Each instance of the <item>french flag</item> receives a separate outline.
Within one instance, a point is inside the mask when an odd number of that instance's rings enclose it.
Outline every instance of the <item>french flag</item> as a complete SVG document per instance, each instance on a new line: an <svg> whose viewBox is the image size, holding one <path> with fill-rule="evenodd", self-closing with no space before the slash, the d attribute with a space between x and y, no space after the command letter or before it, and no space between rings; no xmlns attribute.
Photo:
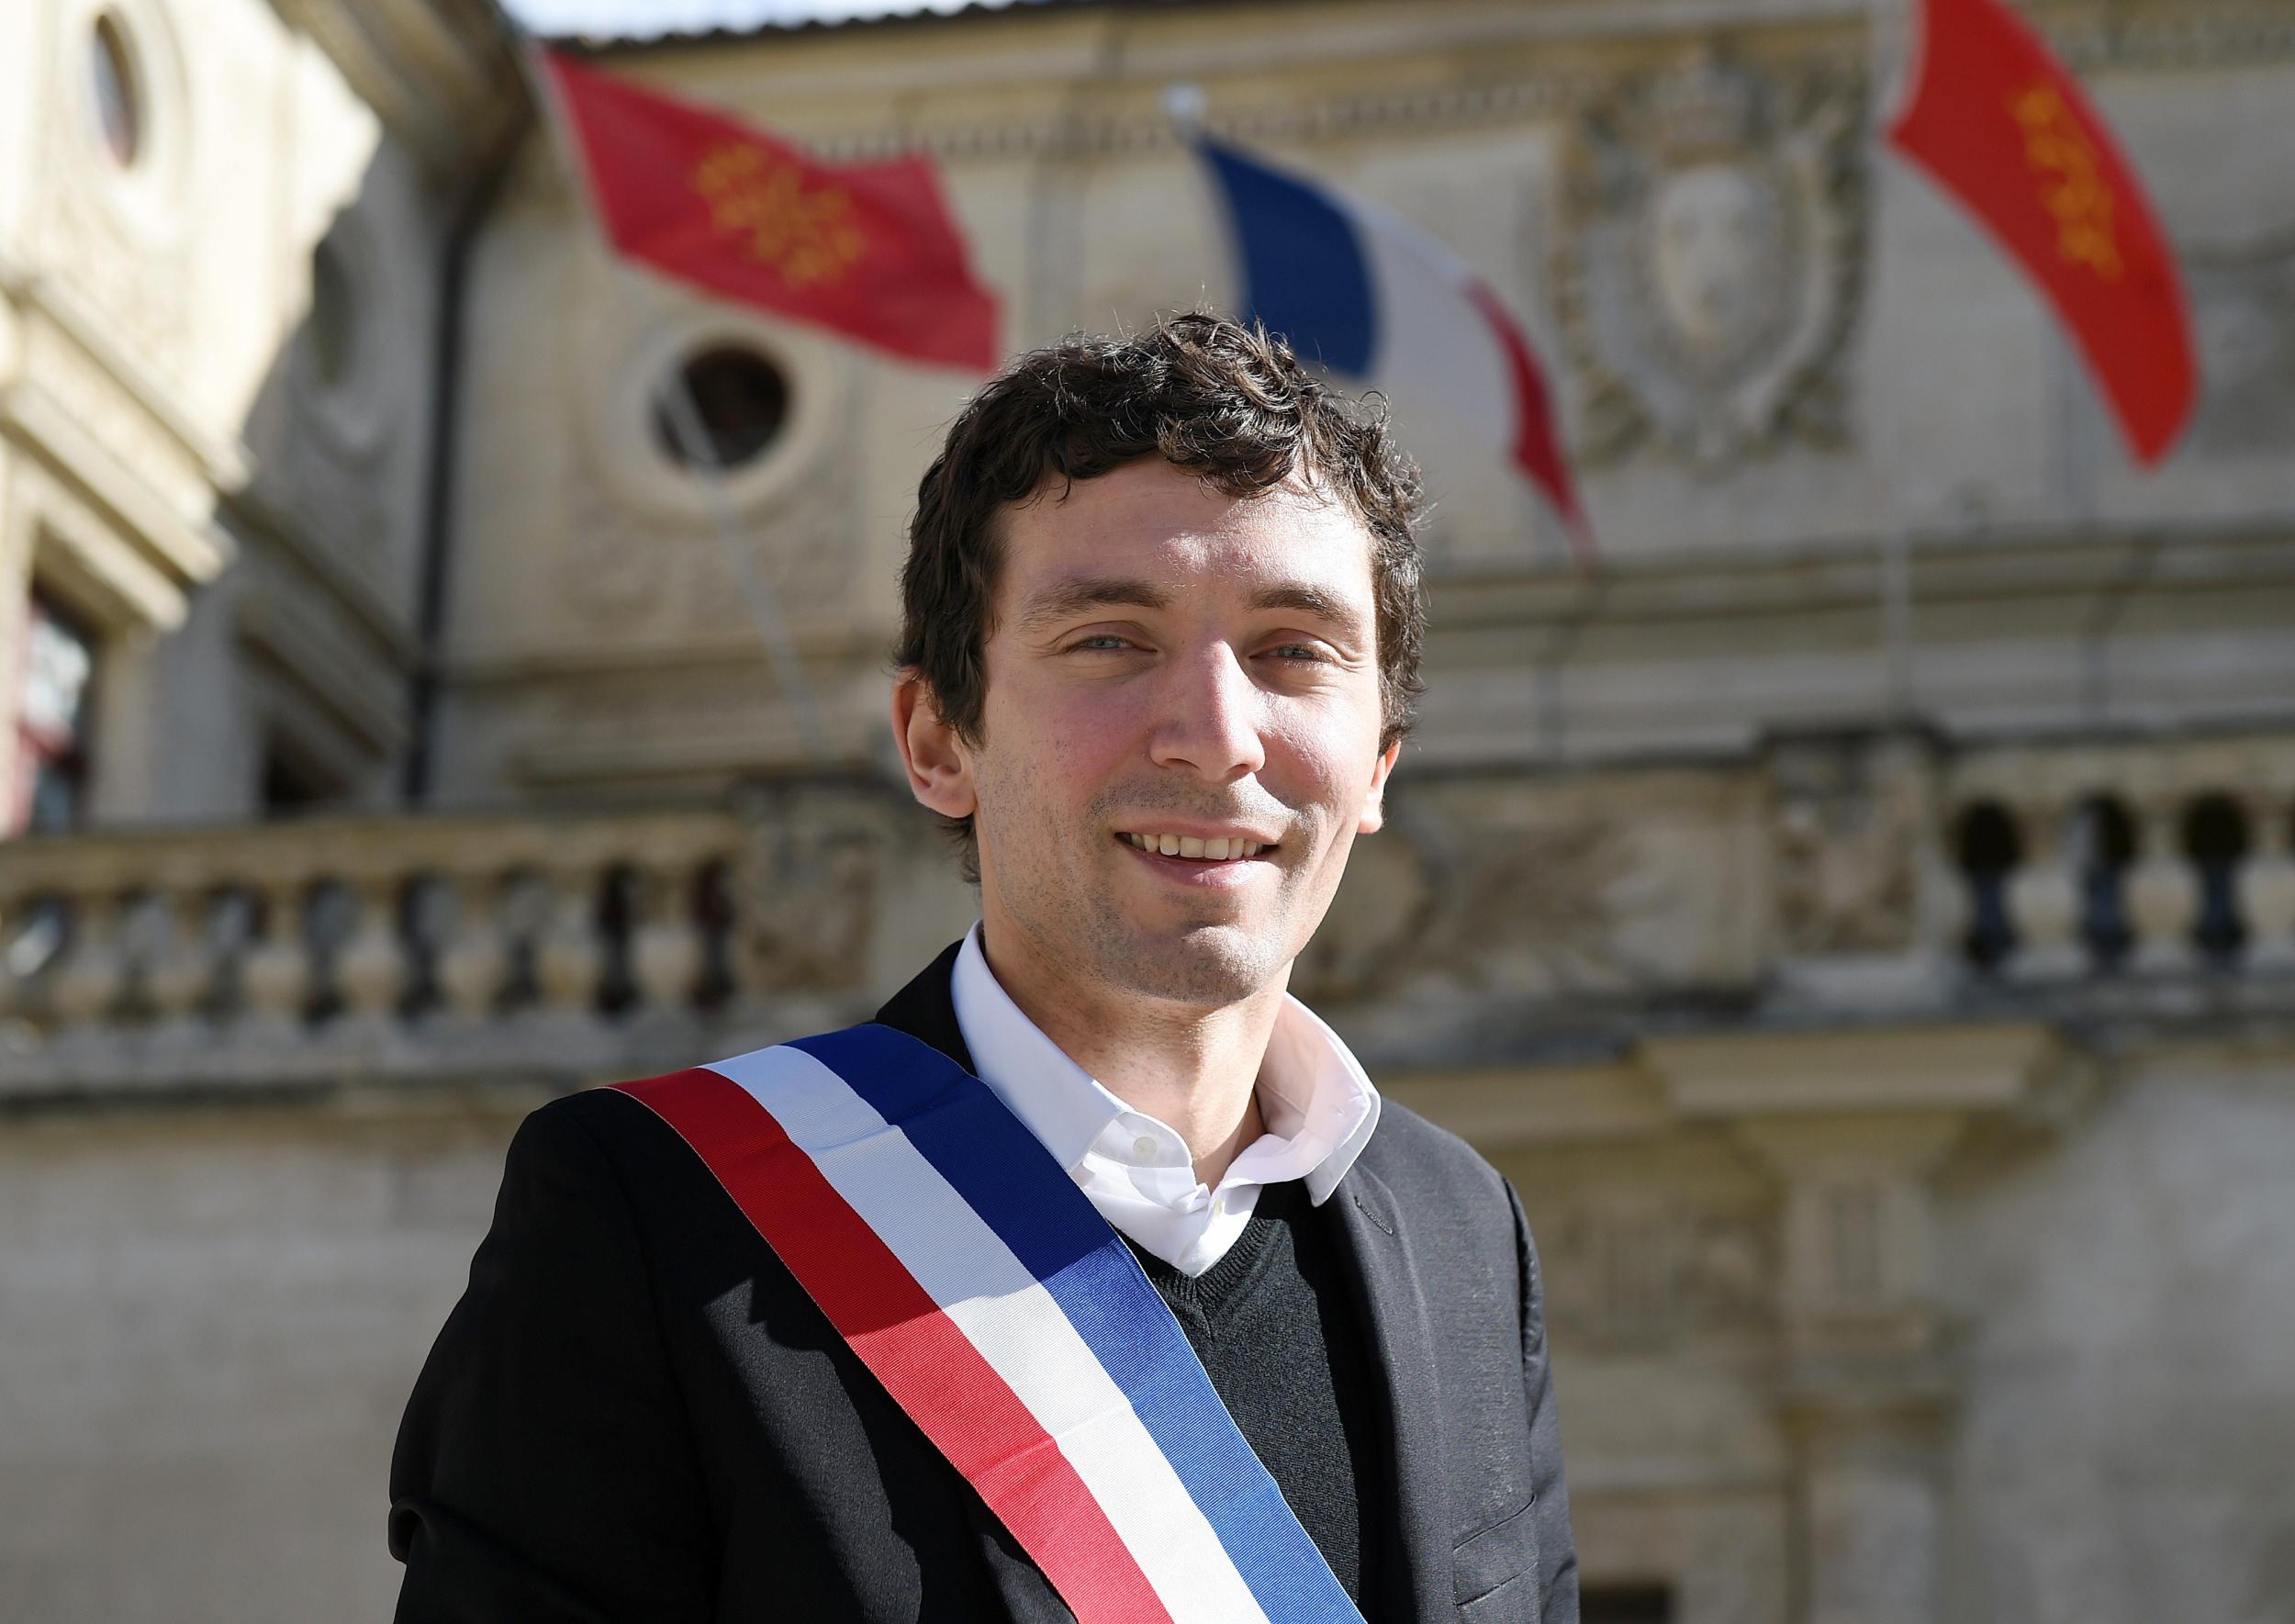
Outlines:
<svg viewBox="0 0 2295 1624"><path fill-rule="evenodd" d="M1225 143L1200 136L1196 143L1224 198L1246 286L1245 304L1268 330L1282 334L1302 355L1360 385L1410 400L1439 403L1528 475L1567 526L1582 557L1590 551L1591 537L1560 446L1546 382L1524 331L1487 284L1450 248L1386 209L1271 166Z"/></svg>

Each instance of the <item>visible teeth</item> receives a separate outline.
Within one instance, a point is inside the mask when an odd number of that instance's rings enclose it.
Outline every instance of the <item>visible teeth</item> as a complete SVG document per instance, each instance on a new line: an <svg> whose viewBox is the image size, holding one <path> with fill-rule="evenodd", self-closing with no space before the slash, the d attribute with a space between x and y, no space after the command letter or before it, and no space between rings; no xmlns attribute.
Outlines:
<svg viewBox="0 0 2295 1624"><path fill-rule="evenodd" d="M1146 852L1210 861L1226 861L1257 856L1266 847L1260 843L1240 838L1210 838L1125 832L1122 836L1126 842Z"/></svg>

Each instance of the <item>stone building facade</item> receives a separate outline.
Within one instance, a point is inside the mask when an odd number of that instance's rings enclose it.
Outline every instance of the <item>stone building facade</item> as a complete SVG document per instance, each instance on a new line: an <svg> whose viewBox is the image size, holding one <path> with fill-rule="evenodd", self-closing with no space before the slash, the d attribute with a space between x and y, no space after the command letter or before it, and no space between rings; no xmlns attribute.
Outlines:
<svg viewBox="0 0 2295 1624"><path fill-rule="evenodd" d="M1727 1624L2266 1624L2295 1609L2295 176L2280 130L2295 95L2295 0L2034 0L2153 184L2194 299L2206 393L2175 457L2137 473L2026 285L1872 133L1907 53L1902 7L1857 0L1220 0L1044 5L600 44L610 66L841 154L933 152L1016 346L1236 293L1210 198L1162 108L1170 85L1199 86L1210 127L1387 205L1457 247L1524 318L1551 369L1601 553L1582 570L1528 491L1447 431L1441 400L1391 403L1432 485L1430 697L1389 800L1297 981L1396 1097L1466 1134L1515 1178L1541 1242L1590 1619ZM971 916L946 851L896 785L880 711L906 501L968 378L899 364L629 273L600 254L493 13L478 0L39 0L0 16L0 1615L34 1619L316 1620L386 1615L383 1473L399 1406L483 1229L509 1131L542 1098L858 1017ZM663 436L654 391L686 368L733 467L716 489ZM741 585L754 573L781 607L819 710L818 748L767 660Z"/></svg>

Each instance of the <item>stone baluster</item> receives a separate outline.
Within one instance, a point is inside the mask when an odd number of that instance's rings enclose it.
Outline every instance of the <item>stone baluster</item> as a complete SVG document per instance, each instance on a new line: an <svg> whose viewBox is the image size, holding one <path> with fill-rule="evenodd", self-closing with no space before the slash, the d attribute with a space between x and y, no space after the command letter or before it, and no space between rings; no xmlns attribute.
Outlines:
<svg viewBox="0 0 2295 1624"><path fill-rule="evenodd" d="M305 930L303 880L272 880L260 888L263 902L260 931L241 959L240 986L246 1016L256 1025L290 1027L300 1020L314 972Z"/></svg>
<svg viewBox="0 0 2295 1624"><path fill-rule="evenodd" d="M2245 808L2255 845L2238 877L2238 904L2249 932L2245 954L2246 968L2258 971L2295 969L2295 786L2279 782L2248 796Z"/></svg>
<svg viewBox="0 0 2295 1624"><path fill-rule="evenodd" d="M492 876L463 875L455 879L453 931L438 954L437 977L441 996L447 1009L456 1017L475 1023L488 1019L506 980L509 959L503 931L501 882Z"/></svg>
<svg viewBox="0 0 2295 1624"><path fill-rule="evenodd" d="M2180 841L2181 796L2164 787L2151 788L2131 798L2137 835L2137 855L2125 878L2126 910L2135 940L2129 965L2138 974L2169 974L2191 969L2197 959L2192 935L2200 913L2200 879Z"/></svg>
<svg viewBox="0 0 2295 1624"><path fill-rule="evenodd" d="M28 1003L27 979L17 968L10 948L26 927L25 915L28 911L21 899L12 896L0 896L0 1022L24 1013Z"/></svg>
<svg viewBox="0 0 2295 1624"><path fill-rule="evenodd" d="M194 1020L213 986L217 966L209 929L210 900L196 887L164 891L160 898L166 923L164 940L147 965L145 981L156 1021L162 1025L181 1025Z"/></svg>
<svg viewBox="0 0 2295 1624"><path fill-rule="evenodd" d="M2087 969L2087 955L2079 932L2081 902L2077 876L2072 871L2065 835L2068 814L2064 800L2053 794L2022 798L2013 804L2024 856L2006 884L2006 904L2017 942L2004 968L2019 980L2061 980L2077 977Z"/></svg>
<svg viewBox="0 0 2295 1624"><path fill-rule="evenodd" d="M353 930L338 953L334 978L347 1012L354 1018L369 1024L386 1023L394 1019L409 981L406 946L399 932L397 885L389 878L364 878L353 885L357 913Z"/></svg>
<svg viewBox="0 0 2295 1624"><path fill-rule="evenodd" d="M638 916L632 933L630 958L632 978L644 1008L682 1010L692 998L704 965L704 946L692 905L699 864L683 861L658 866L642 875L638 899Z"/></svg>
<svg viewBox="0 0 2295 1624"><path fill-rule="evenodd" d="M550 913L535 947L536 978L543 1005L550 1011L588 1014L593 1005L605 961L598 924L599 869L590 863L555 868L549 873Z"/></svg>
<svg viewBox="0 0 2295 1624"><path fill-rule="evenodd" d="M126 911L126 900L117 894L102 893L75 898L69 946L55 971L50 989L50 1004L61 1025L67 1028L99 1025L118 1005L125 991L130 966L122 937Z"/></svg>

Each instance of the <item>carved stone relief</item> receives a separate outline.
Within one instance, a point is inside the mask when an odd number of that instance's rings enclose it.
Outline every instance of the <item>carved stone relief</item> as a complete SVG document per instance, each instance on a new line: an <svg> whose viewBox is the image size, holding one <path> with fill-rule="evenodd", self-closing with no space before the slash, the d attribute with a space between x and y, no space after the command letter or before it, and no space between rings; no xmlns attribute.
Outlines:
<svg viewBox="0 0 2295 1624"><path fill-rule="evenodd" d="M130 50L143 132L132 163L115 159L103 144L86 58L99 10L86 0L62 6L54 37L58 54L50 75L37 75L58 103L41 119L43 159L35 171L46 180L45 243L39 257L106 321L120 346L162 378L179 378L189 359L191 277L188 272L189 225L198 201L189 195L189 149L196 135L165 9L147 0L131 0L103 14L112 19Z"/></svg>
<svg viewBox="0 0 2295 1624"><path fill-rule="evenodd" d="M68 275L74 290L113 327L113 334L138 361L162 377L180 377L187 356L189 280L181 252L153 252L148 244L139 242L91 196L71 189L54 195L49 258Z"/></svg>
<svg viewBox="0 0 2295 1624"><path fill-rule="evenodd" d="M1857 747L1812 745L1789 745L1775 757L1776 809L1774 846L1779 924L1785 949L1797 957L1902 952L1912 946L1916 934L1920 840L1927 825L1918 776Z"/></svg>
<svg viewBox="0 0 2295 1624"><path fill-rule="evenodd" d="M585 475L572 486L559 587L581 622L621 637L744 631L755 618L738 571L752 569L785 619L793 622L832 610L844 601L855 579L856 554L846 532L856 505L855 471L848 457L838 456L775 501L738 518L731 543L742 556L732 558L714 524L637 514Z"/></svg>
<svg viewBox="0 0 2295 1624"><path fill-rule="evenodd" d="M1707 53L1673 72L1634 78L1584 114L1568 153L1555 277L1566 338L1584 392L1580 456L1594 462L1615 458L1651 440L1708 469L1792 438L1829 446L1847 433L1842 355L1858 299L1865 218L1861 76L1814 62L1790 74L1758 71L1726 57Z"/></svg>
<svg viewBox="0 0 2295 1624"><path fill-rule="evenodd" d="M743 962L740 982L768 994L849 990L863 980L879 906L877 885L884 867L882 807L864 797L791 789L756 790L741 808L747 834L733 879L736 949Z"/></svg>
<svg viewBox="0 0 2295 1624"><path fill-rule="evenodd" d="M1459 779L1395 798L1382 843L1403 835L1418 848L1427 900L1416 908L1413 924L1390 951L1387 991L1404 979L1440 978L1464 988L1532 998L1740 985L1755 974L1757 937L1751 928L1758 854L1750 796L1736 786L1627 773L1570 785Z"/></svg>
<svg viewBox="0 0 2295 1624"><path fill-rule="evenodd" d="M2263 452L2295 453L2295 227L2239 247L2192 246L2182 262L2193 308L2202 393L2191 434L2192 446L2204 453L2235 456Z"/></svg>
<svg viewBox="0 0 2295 1624"><path fill-rule="evenodd" d="M1295 984L1307 998L1406 998L1412 986L1444 982L1456 991L1528 999L1678 990L1720 991L1746 985L1759 973L1760 825L1753 787L1652 773L1564 784L1465 778L1426 779L1389 797L1387 827L1358 843L1328 919L1302 958Z"/></svg>
<svg viewBox="0 0 2295 1624"><path fill-rule="evenodd" d="M1450 855L1438 903L1431 911L1425 941L1434 961L1473 986L1501 986L1548 995L1565 989L1620 990L1637 979L1617 944L1623 887L1636 873L1631 842L1616 825L1595 818L1508 829L1478 827Z"/></svg>
<svg viewBox="0 0 2295 1624"><path fill-rule="evenodd" d="M1687 1333L1759 1327L1773 1318L1777 1262L1774 1226L1758 1209L1667 1201L1640 1191L1622 1191L1594 1197L1540 1223L1539 1238L1552 1322L1574 1342L1609 1347L1662 1345Z"/></svg>

